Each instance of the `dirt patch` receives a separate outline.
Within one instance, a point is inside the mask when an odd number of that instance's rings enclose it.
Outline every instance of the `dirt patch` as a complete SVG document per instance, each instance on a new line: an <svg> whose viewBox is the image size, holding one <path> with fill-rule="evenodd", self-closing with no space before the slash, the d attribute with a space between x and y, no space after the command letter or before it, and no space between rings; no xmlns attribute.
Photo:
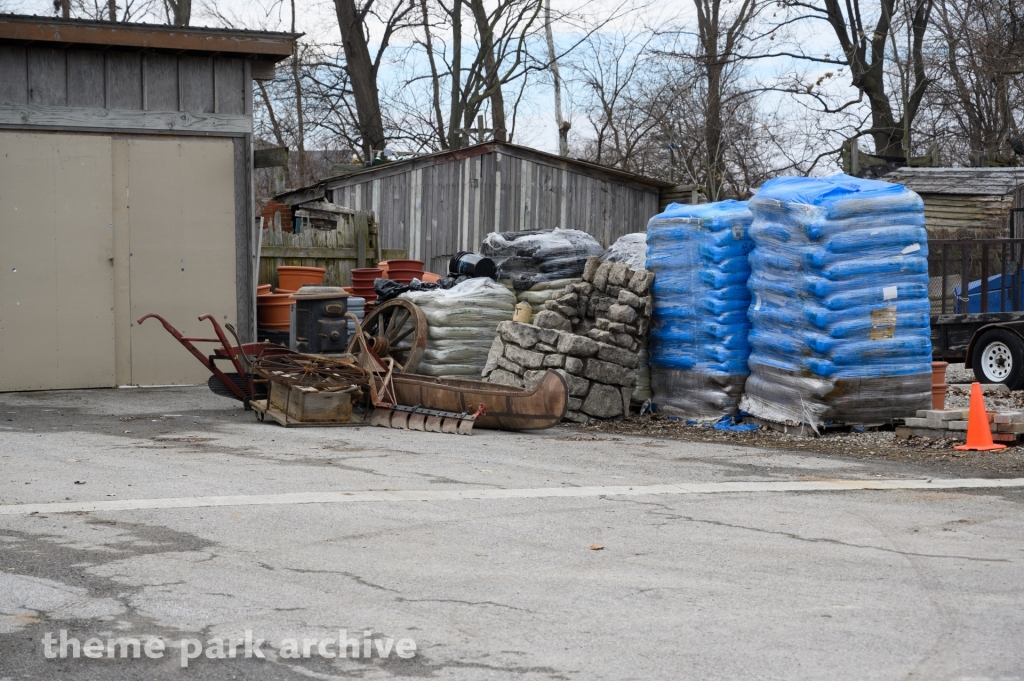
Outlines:
<svg viewBox="0 0 1024 681"><path fill-rule="evenodd" d="M890 461L927 467L932 471L946 475L965 477L1024 477L1024 446L989 452L961 452L953 449L954 442L924 438L897 440L893 431L871 431L860 433L829 434L814 438L797 437L762 428L755 431L739 432L721 431L708 427L695 426L655 415L630 415L625 420L595 421L588 425L564 424L583 433L619 434L695 442L704 442L808 453L862 460Z"/></svg>

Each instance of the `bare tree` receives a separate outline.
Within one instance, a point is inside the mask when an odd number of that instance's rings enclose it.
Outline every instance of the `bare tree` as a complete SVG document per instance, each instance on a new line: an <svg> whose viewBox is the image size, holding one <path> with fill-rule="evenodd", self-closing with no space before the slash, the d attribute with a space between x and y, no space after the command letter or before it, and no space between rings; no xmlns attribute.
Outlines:
<svg viewBox="0 0 1024 681"><path fill-rule="evenodd" d="M554 107L555 118L559 139L559 154L566 157L569 153L568 134L572 124L563 118L562 101L562 84L558 61L553 34L553 29L551 9L551 0L544 0L544 23L548 60L553 82Z"/></svg>
<svg viewBox="0 0 1024 681"><path fill-rule="evenodd" d="M805 50L799 45L792 51L782 50L766 52L758 56L782 56L815 63L848 67L852 86L858 91L868 108L870 121L867 129L860 132L873 138L876 155L905 158L910 152L908 134L918 113L929 82L923 50L935 0L879 0L877 5L862 6L859 0L782 0L782 5L793 11L778 23L786 25L810 22L810 25L827 25L838 41L840 55L829 52L819 55ZM909 44L900 64L895 64L891 31L901 26L907 29ZM903 69L906 83L906 97L893 101L890 90L893 68ZM800 89L793 87L790 92L797 95Z"/></svg>
<svg viewBox="0 0 1024 681"><path fill-rule="evenodd" d="M1013 145L1020 147L1020 133L1017 123L1024 91L1021 74L1024 69L1024 18L1014 0L941 0L936 7L936 35L930 50L930 60L935 78L923 103L927 125L920 134L940 144L946 158L962 164L1005 163L1018 154Z"/></svg>
<svg viewBox="0 0 1024 681"><path fill-rule="evenodd" d="M124 0L124 6L116 4L116 0L55 0L54 5L55 11L60 13L63 18L69 18L73 17L125 23L142 20L152 15L153 5L154 0Z"/></svg>
<svg viewBox="0 0 1024 681"><path fill-rule="evenodd" d="M384 148L385 136L379 95L378 74L382 59L395 33L407 26L407 20L416 7L414 2L395 0L388 5L379 0L362 0L357 6L357 0L334 0L346 62L345 67L355 103L364 156L367 160L371 159L374 152ZM371 57L367 33L367 19L371 16L383 24L383 28L376 54Z"/></svg>
<svg viewBox="0 0 1024 681"><path fill-rule="evenodd" d="M428 74L412 69L402 87L401 120L405 134L426 146L441 149L459 149L468 143L468 134L486 104L490 104L493 137L500 140L509 139L503 88L525 78L528 71L539 67L532 62L528 48L540 27L541 0L499 0L488 7L480 0L436 0L430 3L420 0L420 32L414 43L416 49L426 51ZM429 82L430 106L426 115L420 105L420 86ZM464 10L468 10L474 39L471 45L465 41ZM424 138L417 130L430 131L432 139Z"/></svg>
<svg viewBox="0 0 1024 681"><path fill-rule="evenodd" d="M671 109L679 104L675 91L666 91L662 97L650 97L648 92L670 82L671 76L665 72L665 62L659 59L650 48L656 37L648 32L614 35L596 34L577 54L571 64L580 91L578 104L589 124L591 136L579 145L579 152L595 162L634 172L645 172L651 160L651 138Z"/></svg>
<svg viewBox="0 0 1024 681"><path fill-rule="evenodd" d="M722 137L724 128L723 111L723 100L726 94L729 71L743 54L744 41L750 39L748 33L762 6L761 0L741 0L736 9L730 12L723 5L722 0L693 0L697 11L698 45L696 60L702 65L703 77L706 82L704 109L704 129L706 156L706 171L708 195L711 200L716 200L720 197L725 174L724 145Z"/></svg>
<svg viewBox="0 0 1024 681"><path fill-rule="evenodd" d="M182 27L189 26L191 21L192 5L192 0L163 0L168 23L172 25Z"/></svg>

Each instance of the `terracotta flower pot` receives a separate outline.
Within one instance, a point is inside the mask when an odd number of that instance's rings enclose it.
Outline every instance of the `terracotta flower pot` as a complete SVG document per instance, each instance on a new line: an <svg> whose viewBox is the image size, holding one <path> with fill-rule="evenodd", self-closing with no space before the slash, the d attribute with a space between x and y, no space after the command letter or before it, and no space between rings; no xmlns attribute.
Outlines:
<svg viewBox="0 0 1024 681"><path fill-rule="evenodd" d="M941 410L945 409L945 399L947 390L949 386L945 381L946 371L948 363L939 361L931 363L933 374L933 380L931 388L932 392L932 409L937 410Z"/></svg>
<svg viewBox="0 0 1024 681"><path fill-rule="evenodd" d="M440 275L430 272L424 272L420 278L424 283L435 283L439 281L442 277Z"/></svg>
<svg viewBox="0 0 1024 681"><path fill-rule="evenodd" d="M278 290L282 289L286 289L294 291L300 289L304 284L321 285L326 272L325 268L298 266L278 266L277 270L279 281Z"/></svg>
<svg viewBox="0 0 1024 681"><path fill-rule="evenodd" d="M350 276L353 288L357 289L363 287L368 286L372 288L374 280L382 276L382 269L378 267L376 268L358 268L351 270Z"/></svg>
<svg viewBox="0 0 1024 681"><path fill-rule="evenodd" d="M416 278L421 278L424 273L421 271L414 271L392 270L388 278L406 285Z"/></svg>
<svg viewBox="0 0 1024 681"><path fill-rule="evenodd" d="M272 288L270 284L266 284L257 286L257 296L262 295L270 294Z"/></svg>
<svg viewBox="0 0 1024 681"><path fill-rule="evenodd" d="M392 259L384 262L387 263L389 270L401 269L408 270L417 270L422 271L425 263L422 261L411 259Z"/></svg>
<svg viewBox="0 0 1024 681"><path fill-rule="evenodd" d="M290 307L293 302L289 299L292 292L283 292L278 288L278 292L259 296L257 300L257 326L264 328L273 328L271 324L283 324L286 329L290 326Z"/></svg>

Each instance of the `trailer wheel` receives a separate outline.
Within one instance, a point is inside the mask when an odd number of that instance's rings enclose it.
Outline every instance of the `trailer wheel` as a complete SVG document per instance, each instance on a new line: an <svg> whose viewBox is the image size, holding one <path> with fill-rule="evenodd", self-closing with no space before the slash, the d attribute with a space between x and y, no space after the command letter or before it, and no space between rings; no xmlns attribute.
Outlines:
<svg viewBox="0 0 1024 681"><path fill-rule="evenodd" d="M984 334L975 345L972 356L973 371L978 382L985 384L1002 383L1012 390L1019 388L1024 376L1024 346L1017 334L1001 329L992 329Z"/></svg>

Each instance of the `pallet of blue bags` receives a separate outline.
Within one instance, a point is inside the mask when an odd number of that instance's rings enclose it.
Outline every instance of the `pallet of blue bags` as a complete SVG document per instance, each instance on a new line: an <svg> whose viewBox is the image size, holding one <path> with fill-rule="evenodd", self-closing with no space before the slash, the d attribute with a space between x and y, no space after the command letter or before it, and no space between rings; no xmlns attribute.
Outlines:
<svg viewBox="0 0 1024 681"><path fill-rule="evenodd" d="M651 350L654 404L674 415L699 419L749 415L771 424L819 431L828 427L890 423L931 405L931 357L927 249L922 200L904 186L841 175L822 178L781 177L767 182L749 202L722 202L700 206L671 206L649 224L648 267L656 272Z"/></svg>

